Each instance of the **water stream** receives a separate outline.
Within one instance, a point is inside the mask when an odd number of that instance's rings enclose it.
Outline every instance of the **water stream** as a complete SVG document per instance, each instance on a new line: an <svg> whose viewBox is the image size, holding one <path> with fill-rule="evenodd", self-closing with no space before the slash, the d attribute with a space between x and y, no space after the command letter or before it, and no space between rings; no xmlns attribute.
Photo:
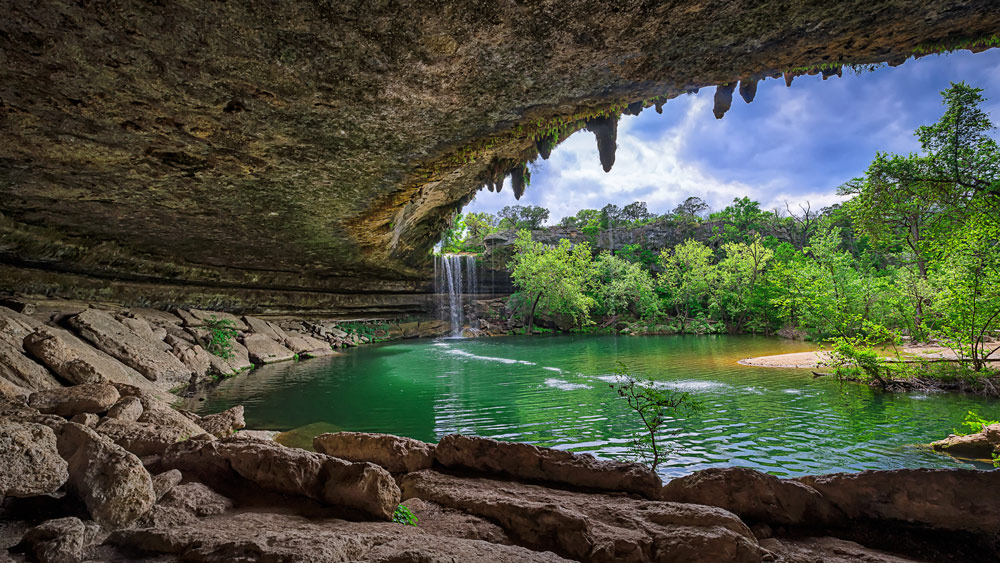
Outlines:
<svg viewBox="0 0 1000 563"><path fill-rule="evenodd" d="M973 466L920 446L958 429L967 410L975 410L987 418L998 419L1000 402L960 394L881 394L859 384L841 384L829 378L814 379L808 370L756 368L738 365L740 358L815 349L811 344L771 338L743 336L676 336L646 337L563 335L552 336L419 340L355 348L332 358L271 365L222 383L203 401L188 406L202 412L215 412L242 403L251 429L296 430L303 445L320 432L342 430L394 433L432 442L454 432L536 443L611 458L629 457L629 441L640 429L639 421L608 385L620 360L634 372L653 378L661 388L692 392L705 404L704 413L671 422L661 443L671 451L660 471L666 479L709 467L748 466L782 476L876 469Z"/></svg>

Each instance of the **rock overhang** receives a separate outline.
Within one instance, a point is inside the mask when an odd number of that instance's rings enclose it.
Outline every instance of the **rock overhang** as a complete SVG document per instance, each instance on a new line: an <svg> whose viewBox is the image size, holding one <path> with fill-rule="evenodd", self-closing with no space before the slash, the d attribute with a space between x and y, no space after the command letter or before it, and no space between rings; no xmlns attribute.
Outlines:
<svg viewBox="0 0 1000 563"><path fill-rule="evenodd" d="M598 136L605 169L613 157L612 123L621 115L661 104L693 88L719 86L715 111L723 112L731 95L752 99L757 79L806 73L835 74L842 64L899 63L916 54L951 47L987 48L1000 24L1000 9L990 0L813 3L802 1L633 2L627 6L588 0L561 2L326 3L301 1L278 3L121 3L114 7L13 1L0 25L0 265L3 288L129 301L145 292L156 293L155 304L190 303L237 308L264 305L277 309L362 307L369 297L391 308L419 310L430 279L428 253L455 210L483 186L494 186L576 130L587 128Z"/></svg>

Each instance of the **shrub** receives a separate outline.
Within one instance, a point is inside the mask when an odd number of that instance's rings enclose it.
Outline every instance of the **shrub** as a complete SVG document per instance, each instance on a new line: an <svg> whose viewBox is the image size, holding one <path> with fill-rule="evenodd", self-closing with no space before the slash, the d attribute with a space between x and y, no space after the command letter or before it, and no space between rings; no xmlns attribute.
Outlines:
<svg viewBox="0 0 1000 563"><path fill-rule="evenodd" d="M416 526L418 519L414 513L407 507L402 504L398 505L393 514L393 522L405 525Z"/></svg>
<svg viewBox="0 0 1000 563"><path fill-rule="evenodd" d="M225 319L217 319L214 315L204 322L206 330L208 330L210 339L206 347L207 351L219 357L226 359L230 359L234 357L233 350L232 339L238 335L233 321Z"/></svg>

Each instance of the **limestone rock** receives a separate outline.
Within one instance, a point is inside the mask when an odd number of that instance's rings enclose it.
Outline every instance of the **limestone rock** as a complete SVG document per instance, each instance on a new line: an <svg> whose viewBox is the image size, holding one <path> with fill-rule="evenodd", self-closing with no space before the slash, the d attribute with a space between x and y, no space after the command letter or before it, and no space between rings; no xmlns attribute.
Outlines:
<svg viewBox="0 0 1000 563"><path fill-rule="evenodd" d="M138 397L130 396L123 396L107 411L107 417L117 419L126 422L134 422L138 420L143 413L143 409L141 401Z"/></svg>
<svg viewBox="0 0 1000 563"><path fill-rule="evenodd" d="M350 462L329 456L324 466L325 476L325 483L322 494L322 499L329 504L356 509L381 520L391 520L395 509L400 501L400 491L396 483L385 469L375 464L364 462Z"/></svg>
<svg viewBox="0 0 1000 563"><path fill-rule="evenodd" d="M28 531L23 538L21 544L39 563L77 563L82 560L84 549L88 542L88 529L81 520L75 517L65 517L44 522Z"/></svg>
<svg viewBox="0 0 1000 563"><path fill-rule="evenodd" d="M250 331L254 333L264 334L277 342L282 342L289 336L280 327L275 324L265 320L250 316L242 317L248 326Z"/></svg>
<svg viewBox="0 0 1000 563"><path fill-rule="evenodd" d="M13 310L6 307L0 306L0 342L4 342L18 350L23 352L22 342L26 336L42 325L42 323L32 317Z"/></svg>
<svg viewBox="0 0 1000 563"><path fill-rule="evenodd" d="M663 482L656 473L641 464L598 460L589 455L583 455L521 443L503 442L491 439L452 434L442 438L435 450L435 460L446 467L467 469L486 473L505 475L520 479L543 481L591 489L636 493L651 499L659 498Z"/></svg>
<svg viewBox="0 0 1000 563"><path fill-rule="evenodd" d="M184 510L196 516L201 517L223 514L234 506L232 501L226 497L217 493L202 483L192 482L176 486L166 493L160 503L162 506Z"/></svg>
<svg viewBox="0 0 1000 563"><path fill-rule="evenodd" d="M138 335L107 313L96 309L88 309L69 319L69 324L83 337L96 347L134 369L151 381L162 382L167 388L188 383L192 372L174 356L164 351L150 340Z"/></svg>
<svg viewBox="0 0 1000 563"><path fill-rule="evenodd" d="M993 424L976 433L967 435L951 435L942 440L930 443L933 448L956 456L977 459L990 459L992 453L1000 447L1000 424Z"/></svg>
<svg viewBox="0 0 1000 563"><path fill-rule="evenodd" d="M205 325L207 321L215 320L222 321L229 321L236 330L241 332L245 332L250 329L245 322L239 317L229 313L213 311L209 311L196 309L190 309L189 312L192 317L201 323L201 325Z"/></svg>
<svg viewBox="0 0 1000 563"><path fill-rule="evenodd" d="M509 545L514 544L504 530L496 524L484 518L471 515L459 510L447 508L432 502L416 498L412 498L402 502L418 519L417 525L422 531L436 535L460 538L483 540L494 544Z"/></svg>
<svg viewBox="0 0 1000 563"><path fill-rule="evenodd" d="M50 388L61 387L62 385L44 366L40 365L23 353L20 343L16 348L5 340L0 339L0 381L5 382L10 385L16 390L16 394L28 394L32 392Z"/></svg>
<svg viewBox="0 0 1000 563"><path fill-rule="evenodd" d="M179 441L191 438L192 434L182 427L136 422L130 422L117 419L105 418L96 426L95 430L129 452L139 457L162 454L171 445Z"/></svg>
<svg viewBox="0 0 1000 563"><path fill-rule="evenodd" d="M239 514L211 517L186 524L116 531L107 542L131 550L168 554L182 560L195 561L269 561L287 563L322 563L363 561L373 563L442 563L451 562L476 563L569 563L566 559L547 552L536 552L519 546L496 545L482 541L427 534L419 528L389 523L318 520L283 514L247 512Z"/></svg>
<svg viewBox="0 0 1000 563"><path fill-rule="evenodd" d="M80 413L70 418L70 422L76 423L91 428L95 427L100 419L96 414L88 413Z"/></svg>
<svg viewBox="0 0 1000 563"><path fill-rule="evenodd" d="M410 438L391 435L356 432L323 433L313 439L313 445L316 451L335 457L356 462L369 462L379 465L393 473L411 472L431 468L434 461L434 445Z"/></svg>
<svg viewBox="0 0 1000 563"><path fill-rule="evenodd" d="M625 496L569 492L511 482L453 477L429 470L404 475L401 484L404 498L418 498L487 519L498 524L516 543L538 550L551 550L565 557L584 562L613 561L671 561L691 563L707 562L760 562L763 553L749 529L735 515L715 507L634 499Z"/></svg>
<svg viewBox="0 0 1000 563"><path fill-rule="evenodd" d="M295 354L281 344L262 334L249 334L243 338L243 344L247 350L251 361L256 364L266 364L290 360L294 358Z"/></svg>
<svg viewBox="0 0 1000 563"><path fill-rule="evenodd" d="M853 542L830 537L808 537L798 538L767 539L760 542L761 546L776 555L778 563L918 563L925 560L918 560L902 557L877 550L868 548Z"/></svg>
<svg viewBox="0 0 1000 563"><path fill-rule="evenodd" d="M136 385L151 386L144 377L134 370L108 355L91 347L67 331L54 327L42 326L37 328L24 339L24 348L32 356L37 359L64 380L72 384L98 383L102 381L108 381Z"/></svg>
<svg viewBox="0 0 1000 563"><path fill-rule="evenodd" d="M748 468L733 467L708 469L683 477L674 479L663 488L661 500L715 506L737 514L747 523L764 522L775 525L798 525L829 519L834 510L825 499L814 489L798 481L784 480Z"/></svg>
<svg viewBox="0 0 1000 563"><path fill-rule="evenodd" d="M56 437L52 429L40 424L0 420L0 496L25 497L51 493L60 488L68 479L67 463L59 454Z"/></svg>
<svg viewBox="0 0 1000 563"><path fill-rule="evenodd" d="M151 478L139 458L88 428L68 422L63 428L58 440L59 453L68 461L69 477L67 484L69 491L83 501L93 519L110 530L127 526L148 511L155 501L155 495Z"/></svg>
<svg viewBox="0 0 1000 563"><path fill-rule="evenodd" d="M284 340L284 345L295 353L307 357L321 357L335 354L329 344L307 335L297 334L293 333Z"/></svg>
<svg viewBox="0 0 1000 563"><path fill-rule="evenodd" d="M53 414L69 418L81 413L101 413L106 411L116 403L120 396L118 391L113 385L104 383L75 385L71 387L49 389L32 393L29 398L29 405L42 413Z"/></svg>
<svg viewBox="0 0 1000 563"><path fill-rule="evenodd" d="M176 469L172 469L158 474L152 477L152 481L156 502L159 502L164 496L178 485L182 481L183 477L182 473Z"/></svg>
<svg viewBox="0 0 1000 563"><path fill-rule="evenodd" d="M139 317L131 317L122 315L118 317L119 322L133 333L142 338L151 342L155 342L157 339L155 336L152 328L147 321Z"/></svg>
<svg viewBox="0 0 1000 563"><path fill-rule="evenodd" d="M225 438L246 427L244 416L244 407L241 405L237 405L221 413L201 417L197 422L200 427L210 434L218 438Z"/></svg>
<svg viewBox="0 0 1000 563"><path fill-rule="evenodd" d="M199 345L189 345L185 343L182 345L173 345L171 351L179 360L199 378L209 373L213 364L212 360L213 356Z"/></svg>

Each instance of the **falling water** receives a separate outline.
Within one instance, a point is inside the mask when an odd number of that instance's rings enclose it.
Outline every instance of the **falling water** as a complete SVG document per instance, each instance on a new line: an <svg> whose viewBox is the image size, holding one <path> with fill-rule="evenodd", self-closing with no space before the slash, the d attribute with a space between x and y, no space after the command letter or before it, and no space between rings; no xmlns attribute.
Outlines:
<svg viewBox="0 0 1000 563"><path fill-rule="evenodd" d="M464 306L466 302L471 305L474 297L478 292L474 256L448 255L435 256L435 292L438 296L439 304L439 318L450 321L452 329L452 336L461 336L464 323ZM465 282L463 286L463 277Z"/></svg>

